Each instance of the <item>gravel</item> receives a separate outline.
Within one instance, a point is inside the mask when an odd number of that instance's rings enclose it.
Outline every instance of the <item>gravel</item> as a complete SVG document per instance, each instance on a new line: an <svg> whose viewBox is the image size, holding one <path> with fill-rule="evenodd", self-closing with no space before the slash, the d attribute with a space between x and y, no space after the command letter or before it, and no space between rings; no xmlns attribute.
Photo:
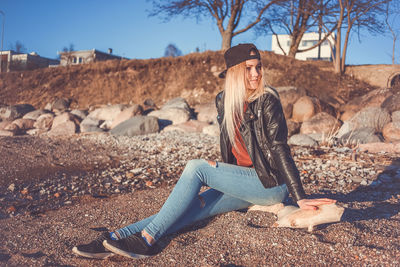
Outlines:
<svg viewBox="0 0 400 267"><path fill-rule="evenodd" d="M97 236L101 230L118 228L157 212L173 187L188 160L198 158L220 160L218 138L202 134L175 132L167 132L135 137L116 137L106 134L77 135L72 138L22 137L0 137L0 174L1 178L0 197L0 224L1 234L0 263L12 266L60 266L132 266L132 260L116 256L103 261L80 258L71 253L72 246L83 243ZM134 265L155 266L241 266L300 265L400 265L400 219L399 212L400 166L399 155L383 154L370 154L346 147L320 147L316 148L292 147L292 153L299 169L305 190L314 197L334 197L346 210L340 223L320 226L312 234L302 230L271 227L276 218L271 213L238 211L225 214L203 221L180 232L160 240L161 253L151 258L135 261Z"/></svg>

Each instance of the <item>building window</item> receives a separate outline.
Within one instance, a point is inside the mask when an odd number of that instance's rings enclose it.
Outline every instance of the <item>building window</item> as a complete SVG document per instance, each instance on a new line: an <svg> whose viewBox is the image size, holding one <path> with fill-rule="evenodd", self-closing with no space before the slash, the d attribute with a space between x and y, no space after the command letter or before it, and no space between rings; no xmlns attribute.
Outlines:
<svg viewBox="0 0 400 267"><path fill-rule="evenodd" d="M76 64L75 63L77 62L77 58L76 57L72 57L72 63Z"/></svg>
<svg viewBox="0 0 400 267"><path fill-rule="evenodd" d="M302 46L305 47L310 47L315 45L319 42L316 40L306 40L302 41Z"/></svg>
<svg viewBox="0 0 400 267"><path fill-rule="evenodd" d="M287 46L290 46L291 44L291 40L288 40L287 42Z"/></svg>
<svg viewBox="0 0 400 267"><path fill-rule="evenodd" d="M83 61L83 58L82 57L78 57L78 62L80 65Z"/></svg>
<svg viewBox="0 0 400 267"><path fill-rule="evenodd" d="M325 40L322 44L322 46L328 46L329 45L329 41L327 40Z"/></svg>

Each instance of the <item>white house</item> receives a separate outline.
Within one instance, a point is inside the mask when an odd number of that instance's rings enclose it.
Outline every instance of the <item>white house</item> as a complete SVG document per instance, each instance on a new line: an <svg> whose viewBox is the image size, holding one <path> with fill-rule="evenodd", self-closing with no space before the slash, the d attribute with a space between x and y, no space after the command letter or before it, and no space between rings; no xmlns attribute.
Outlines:
<svg viewBox="0 0 400 267"><path fill-rule="evenodd" d="M273 53L284 55L282 48L288 55L291 40L290 35L274 35L272 37L272 42L271 49ZM332 61L332 52L331 45L334 52L335 36L336 35L332 34L320 45L320 60ZM319 39L319 34L315 32L311 32L304 34L299 46L300 50L308 48L313 46L318 43ZM297 53L296 54L295 58L301 60L318 60L318 47L305 52ZM281 45L282 49L278 46L277 37L278 36L280 45ZM325 35L324 33L320 36L322 40Z"/></svg>

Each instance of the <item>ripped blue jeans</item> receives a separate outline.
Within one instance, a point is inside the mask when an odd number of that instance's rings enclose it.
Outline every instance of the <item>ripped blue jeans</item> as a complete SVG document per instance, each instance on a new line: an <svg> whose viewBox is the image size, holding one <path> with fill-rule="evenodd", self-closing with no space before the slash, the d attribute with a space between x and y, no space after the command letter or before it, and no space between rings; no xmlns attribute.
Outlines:
<svg viewBox="0 0 400 267"><path fill-rule="evenodd" d="M249 168L218 162L197 159L189 161L173 190L159 212L154 215L120 229L116 231L123 239L144 229L155 240L157 240L166 234L174 233L182 228L195 222L215 215L235 210L246 208L254 204L263 205L271 205L282 202L288 195L287 187L285 184L271 188L264 188L258 177L254 168ZM211 187L199 195L200 190L202 186Z"/></svg>

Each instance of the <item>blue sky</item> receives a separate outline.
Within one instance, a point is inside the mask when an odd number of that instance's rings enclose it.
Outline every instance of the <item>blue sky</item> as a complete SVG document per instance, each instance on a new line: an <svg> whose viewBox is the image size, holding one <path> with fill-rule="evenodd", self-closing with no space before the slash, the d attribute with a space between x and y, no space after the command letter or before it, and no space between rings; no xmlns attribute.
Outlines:
<svg viewBox="0 0 400 267"><path fill-rule="evenodd" d="M163 56L165 49L169 43L173 43L185 54L192 52L198 47L200 51L209 50L219 50L221 45L221 38L216 25L211 19L196 22L196 19L173 18L167 23L156 17L148 17L148 11L152 6L145 0L38 0L0 0L0 10L5 12L4 50L9 49L18 40L24 45L28 52L36 51L39 55L51 58L56 58L57 52L72 43L77 50L97 49L106 52L108 48L112 48L114 54L133 59L157 58ZM346 64L391 64L392 38L388 35L372 36L366 33L362 35L361 44L356 36L352 37L348 53ZM252 30L234 37L233 45L244 42L254 42L260 50L271 50L271 36L257 36ZM400 43L398 43L398 49L397 61L400 61Z"/></svg>

